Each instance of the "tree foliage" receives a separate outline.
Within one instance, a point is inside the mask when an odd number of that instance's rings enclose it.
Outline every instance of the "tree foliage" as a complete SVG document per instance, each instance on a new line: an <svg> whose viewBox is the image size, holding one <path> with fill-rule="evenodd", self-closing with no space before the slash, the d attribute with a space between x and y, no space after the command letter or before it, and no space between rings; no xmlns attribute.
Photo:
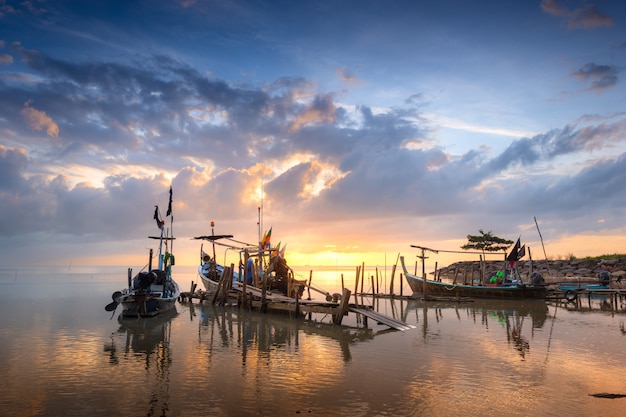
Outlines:
<svg viewBox="0 0 626 417"><path fill-rule="evenodd" d="M513 241L501 238L492 234L492 231L484 232L483 229L479 229L480 235L467 235L468 243L464 244L460 249L467 250L473 249L482 251L483 253L488 252L506 251L509 246L514 243Z"/></svg>

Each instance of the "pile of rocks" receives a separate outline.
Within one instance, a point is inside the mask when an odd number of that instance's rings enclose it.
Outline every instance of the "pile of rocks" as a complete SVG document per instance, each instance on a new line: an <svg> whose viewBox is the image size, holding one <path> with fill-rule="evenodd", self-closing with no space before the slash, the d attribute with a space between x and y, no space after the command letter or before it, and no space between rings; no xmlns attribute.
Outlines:
<svg viewBox="0 0 626 417"><path fill-rule="evenodd" d="M547 282L555 282L581 278L583 280L588 281L598 277L599 273L603 271L609 271L613 280L623 281L626 287L626 258L617 258L604 260L590 259L554 260L532 261L532 271L540 273ZM481 266L479 261L464 261L452 264L437 271L437 277L452 279L456 278L458 282L463 282L465 277L467 283L481 278ZM487 278L499 270L503 270L507 265L504 261L485 261L484 270ZM517 261L516 267L525 282L531 274L531 261Z"/></svg>

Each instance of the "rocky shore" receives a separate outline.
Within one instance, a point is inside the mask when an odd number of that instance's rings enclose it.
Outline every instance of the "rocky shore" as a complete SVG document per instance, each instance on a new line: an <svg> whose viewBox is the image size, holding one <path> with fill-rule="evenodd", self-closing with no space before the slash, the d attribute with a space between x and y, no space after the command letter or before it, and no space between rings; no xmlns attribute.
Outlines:
<svg viewBox="0 0 626 417"><path fill-rule="evenodd" d="M580 279L584 281L592 281L598 279L599 273L607 270L611 275L612 285L626 287L626 258L617 258L604 260L590 259L554 260L532 261L532 272L531 271L531 261L517 261L516 266L525 283L533 272L539 272L544 278L547 283ZM470 282L481 278L481 266L479 261L461 261L439 269L436 273L438 278L444 278L452 280L456 278L458 282ZM506 265L504 261L484 261L484 268L485 274L488 278L497 271L503 269Z"/></svg>

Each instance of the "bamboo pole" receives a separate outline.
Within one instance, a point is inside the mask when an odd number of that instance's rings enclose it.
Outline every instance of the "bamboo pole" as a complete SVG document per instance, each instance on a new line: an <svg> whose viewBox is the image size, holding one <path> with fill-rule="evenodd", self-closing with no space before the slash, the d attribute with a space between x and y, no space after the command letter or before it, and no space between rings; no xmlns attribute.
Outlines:
<svg viewBox="0 0 626 417"><path fill-rule="evenodd" d="M379 271L377 266L376 269L376 293L378 296L379 292L379 285L381 277L379 277Z"/></svg>
<svg viewBox="0 0 626 417"><path fill-rule="evenodd" d="M355 293L354 291L355 299L355 303L359 302L358 301L357 297L359 280L360 272L360 266L358 266L356 267L355 286Z"/></svg>
<svg viewBox="0 0 626 417"><path fill-rule="evenodd" d="M536 217L534 217L534 219L538 232L541 242L544 254L546 261L548 272L548 273L550 276L552 275L550 270L549 263L545 249L545 248L541 232L540 231Z"/></svg>
<svg viewBox="0 0 626 417"><path fill-rule="evenodd" d="M361 272L361 293L364 293L364 273L365 269L364 262L362 263Z"/></svg>

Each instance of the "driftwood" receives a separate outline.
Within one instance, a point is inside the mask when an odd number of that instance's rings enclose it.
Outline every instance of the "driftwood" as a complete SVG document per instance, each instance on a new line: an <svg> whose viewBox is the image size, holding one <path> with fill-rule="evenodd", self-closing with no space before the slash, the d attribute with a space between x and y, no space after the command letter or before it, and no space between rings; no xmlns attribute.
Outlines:
<svg viewBox="0 0 626 417"><path fill-rule="evenodd" d="M589 394L589 396L592 396L598 398L614 399L618 398L622 398L626 397L626 394L605 393L598 393L596 394Z"/></svg>

